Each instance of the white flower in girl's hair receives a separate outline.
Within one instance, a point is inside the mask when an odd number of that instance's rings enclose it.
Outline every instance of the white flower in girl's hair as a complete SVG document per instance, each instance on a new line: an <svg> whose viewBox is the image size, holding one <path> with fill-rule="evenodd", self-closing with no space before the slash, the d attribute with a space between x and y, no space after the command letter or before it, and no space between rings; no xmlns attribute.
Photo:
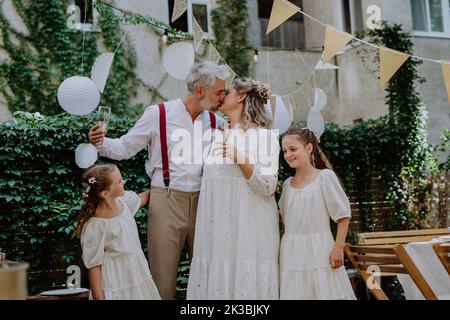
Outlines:
<svg viewBox="0 0 450 320"><path fill-rule="evenodd" d="M88 198L88 194L91 188L91 186L87 183L82 183L82 185L85 189L82 193L82 197L84 198Z"/></svg>
<svg viewBox="0 0 450 320"><path fill-rule="evenodd" d="M90 177L88 180L89 184L92 185L98 181L94 178L96 177Z"/></svg>

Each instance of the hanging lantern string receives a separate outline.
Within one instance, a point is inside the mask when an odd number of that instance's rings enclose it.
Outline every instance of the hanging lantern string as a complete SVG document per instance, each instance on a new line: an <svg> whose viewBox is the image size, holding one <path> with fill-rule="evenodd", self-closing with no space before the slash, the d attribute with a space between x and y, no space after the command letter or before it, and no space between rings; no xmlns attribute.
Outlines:
<svg viewBox="0 0 450 320"><path fill-rule="evenodd" d="M124 32L123 36L122 36L120 41L115 50L114 49L114 54L116 53L122 43L124 39L128 33L128 30Z"/></svg>
<svg viewBox="0 0 450 320"><path fill-rule="evenodd" d="M84 60L85 42L85 36L86 34L85 27L87 15L87 1L85 1L85 5L84 12L85 12L83 26L82 25L83 34L82 47L81 60L80 73L82 77L83 75L83 68Z"/></svg>

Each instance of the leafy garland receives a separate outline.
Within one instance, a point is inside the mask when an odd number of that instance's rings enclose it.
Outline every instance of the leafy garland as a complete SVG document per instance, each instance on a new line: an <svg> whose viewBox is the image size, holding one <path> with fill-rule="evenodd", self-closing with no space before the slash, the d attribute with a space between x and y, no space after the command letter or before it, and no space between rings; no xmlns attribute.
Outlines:
<svg viewBox="0 0 450 320"><path fill-rule="evenodd" d="M212 11L213 28L216 39L208 39L207 41L213 43L217 48L226 62L234 71L243 76L248 75L251 60L249 48L247 44L247 31L248 19L247 0L219 0L217 3L218 7ZM98 12L107 19L119 24L147 24L152 26L156 29L167 31L167 35L171 38L178 39L193 40L193 34L174 29L166 23L158 20L153 17L129 12L113 6L102 1L97 1L95 5ZM121 16L114 15L111 11L111 7L121 12Z"/></svg>
<svg viewBox="0 0 450 320"><path fill-rule="evenodd" d="M104 16L104 18L109 20L117 24L130 24L134 25L143 24L147 24L159 29L163 30L167 30L169 37L188 39L193 39L193 35L191 33L180 31L171 27L170 25L155 18L150 16L144 15L137 13L132 13L118 8L102 1L98 1L94 3L95 9L99 12L100 16ZM122 14L120 16L113 14L113 9L119 10Z"/></svg>

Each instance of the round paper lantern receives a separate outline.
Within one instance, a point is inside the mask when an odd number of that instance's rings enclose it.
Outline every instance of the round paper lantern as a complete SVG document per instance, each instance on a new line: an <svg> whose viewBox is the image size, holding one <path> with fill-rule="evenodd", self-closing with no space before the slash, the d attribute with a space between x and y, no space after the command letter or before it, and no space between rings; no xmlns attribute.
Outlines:
<svg viewBox="0 0 450 320"><path fill-rule="evenodd" d="M81 144L76 148L75 153L75 161L78 166L83 169L89 168L91 166L97 161L98 155L97 149L91 144Z"/></svg>
<svg viewBox="0 0 450 320"><path fill-rule="evenodd" d="M307 127L319 138L323 133L325 129L325 123L322 115L319 111L311 109L308 115L307 122Z"/></svg>
<svg viewBox="0 0 450 320"><path fill-rule="evenodd" d="M163 64L165 68L170 75L176 79L181 80L186 80L188 74L191 69L194 65L195 53L193 46L189 43L179 42L173 44L166 49L163 56Z"/></svg>
<svg viewBox="0 0 450 320"><path fill-rule="evenodd" d="M100 93L97 86L90 78L78 76L73 76L63 81L59 87L57 95L60 106L66 111L74 115L86 115L93 111L98 105L100 101Z"/></svg>
<svg viewBox="0 0 450 320"><path fill-rule="evenodd" d="M325 107L327 103L327 96L325 92L320 88L318 88L316 87L314 91L315 91L314 105L313 108L318 111L320 111L325 108Z"/></svg>
<svg viewBox="0 0 450 320"><path fill-rule="evenodd" d="M293 118L291 114L285 105L281 97L277 95L274 95L276 100L275 101L275 113L273 123L273 128L276 129L280 130L280 134L281 134L287 131L291 125L293 121Z"/></svg>

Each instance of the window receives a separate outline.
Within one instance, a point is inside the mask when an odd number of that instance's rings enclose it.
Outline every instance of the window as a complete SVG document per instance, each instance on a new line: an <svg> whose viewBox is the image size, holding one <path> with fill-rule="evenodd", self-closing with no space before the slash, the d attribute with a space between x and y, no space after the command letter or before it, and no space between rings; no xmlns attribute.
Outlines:
<svg viewBox="0 0 450 320"><path fill-rule="evenodd" d="M269 21L273 3L273 0L258 0L258 12L261 28L262 45L265 46L281 48L305 48L304 24L303 14L297 13L266 36L266 32ZM288 0L292 3L301 8L303 7L302 0Z"/></svg>
<svg viewBox="0 0 450 320"><path fill-rule="evenodd" d="M174 0L169 0L169 16L170 26L178 30L186 32L193 32L193 21L192 16L194 16L197 21L202 29L206 34L212 35L212 28L210 27L211 23L210 16L210 8L207 0L188 0L188 8L186 12L179 18L173 23L171 21L174 4Z"/></svg>
<svg viewBox="0 0 450 320"><path fill-rule="evenodd" d="M84 24L93 24L93 9L92 4L93 6L92 0L75 0L75 5L79 7L80 9L80 22Z"/></svg>
<svg viewBox="0 0 450 320"><path fill-rule="evenodd" d="M98 13L93 6L96 0L72 0L68 10L67 12L75 19L75 23L73 24L73 28L84 31L101 31L97 24Z"/></svg>
<svg viewBox="0 0 450 320"><path fill-rule="evenodd" d="M188 25L187 12L184 12L176 21L172 22L171 22L174 5L174 0L169 0L168 4L170 5L168 6L169 12L169 18L170 26L180 31L187 32L188 32Z"/></svg>
<svg viewBox="0 0 450 320"><path fill-rule="evenodd" d="M416 35L439 36L445 36L450 37L450 0L411 0L413 27Z"/></svg>
<svg viewBox="0 0 450 320"><path fill-rule="evenodd" d="M342 0L342 6L343 22L342 29L347 32L353 34L359 31L364 31L363 16L362 5L361 0Z"/></svg>
<svg viewBox="0 0 450 320"><path fill-rule="evenodd" d="M192 14L195 18L204 32L207 33L209 32L208 15L208 8L207 3L203 4L199 3L192 3Z"/></svg>

